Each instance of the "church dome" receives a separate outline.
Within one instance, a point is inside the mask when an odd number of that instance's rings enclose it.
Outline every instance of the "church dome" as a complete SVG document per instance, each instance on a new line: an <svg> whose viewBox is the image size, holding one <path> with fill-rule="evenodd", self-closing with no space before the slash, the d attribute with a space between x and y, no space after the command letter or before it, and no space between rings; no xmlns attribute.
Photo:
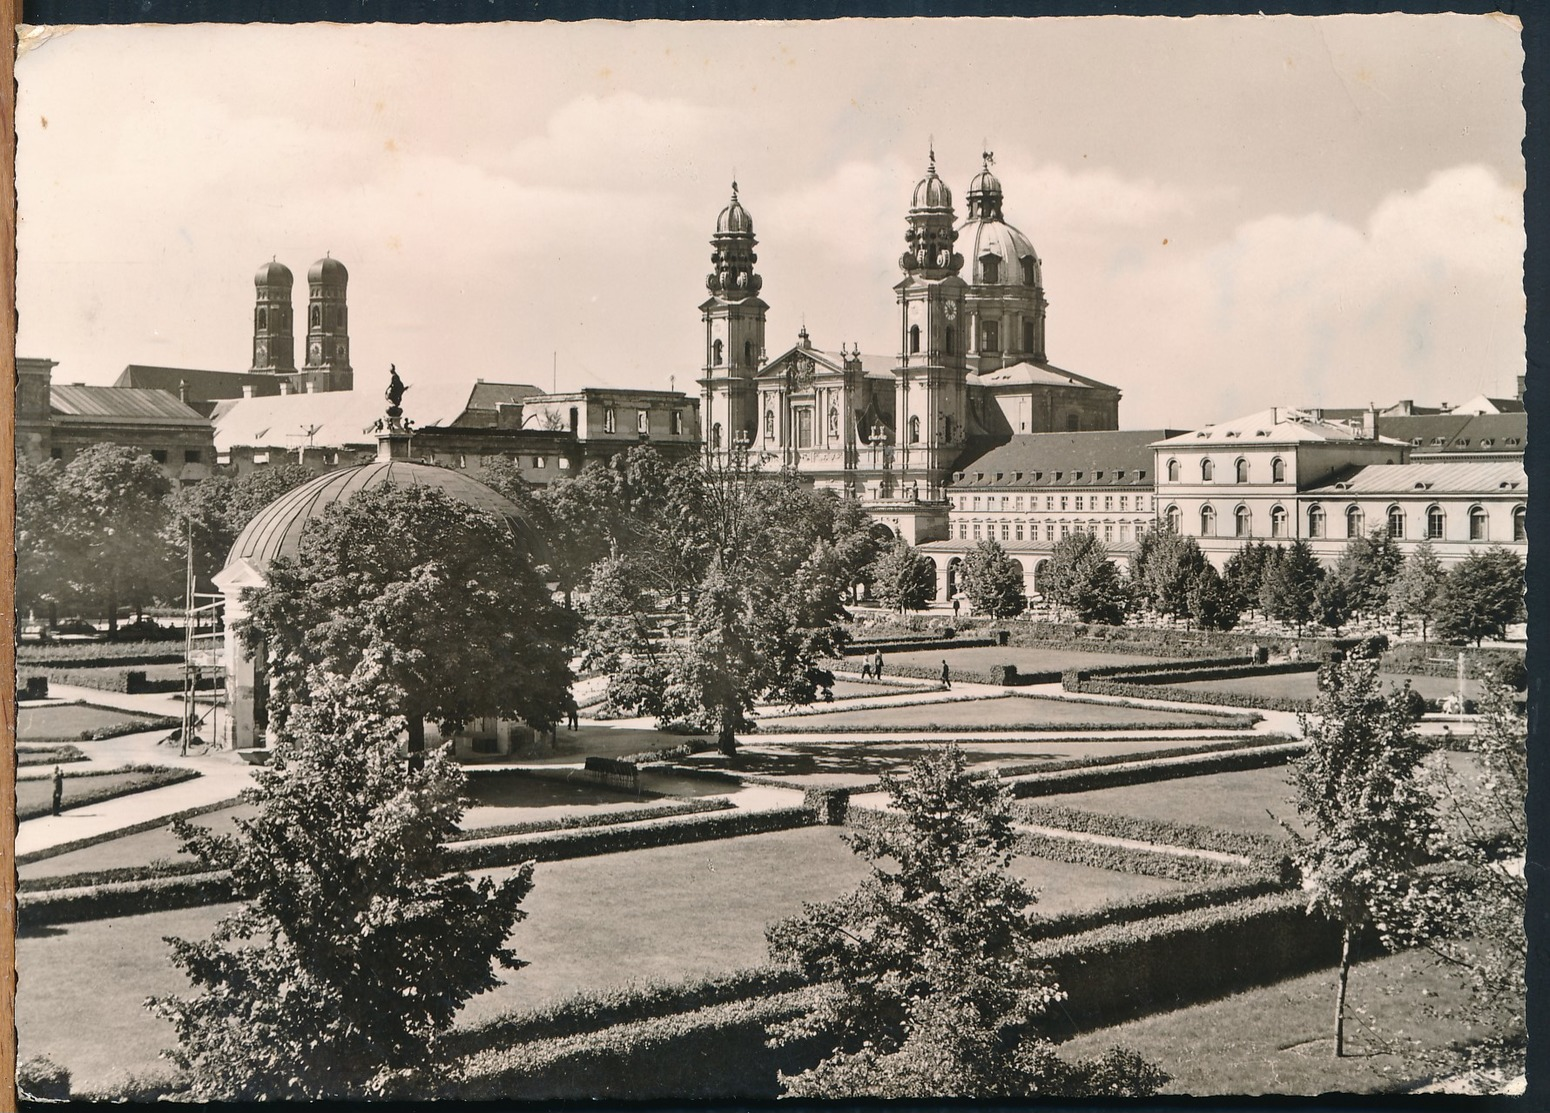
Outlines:
<svg viewBox="0 0 1550 1113"><path fill-rule="evenodd" d="M951 209L953 203L951 191L943 180L937 174L933 154L926 176L919 181L915 187L911 206L916 209L930 208L941 209Z"/></svg>
<svg viewBox="0 0 1550 1113"><path fill-rule="evenodd" d="M239 534L225 562L228 566L241 559L263 571L276 557L296 557L304 527L333 503L347 500L357 492L386 485L437 487L456 500L507 520L521 543L531 553L542 553L542 541L537 531L515 504L485 485L456 470L404 460L369 463L325 473L280 496L261 510Z"/></svg>
<svg viewBox="0 0 1550 1113"><path fill-rule="evenodd" d="M286 266L272 260L260 267L255 276L255 285L260 288L277 286L289 288L293 285L293 278L292 273Z"/></svg>
<svg viewBox="0 0 1550 1113"><path fill-rule="evenodd" d="M344 265L330 256L326 256L313 264L308 272L308 283L322 283L344 285L348 279L348 272Z"/></svg>
<svg viewBox="0 0 1550 1113"><path fill-rule="evenodd" d="M977 194L991 194L1000 195L1002 191L1000 182L987 166L973 178L969 187L969 196L973 197Z"/></svg>
<svg viewBox="0 0 1550 1113"><path fill-rule="evenodd" d="M719 213L715 230L718 235L729 234L753 234L753 227L751 216L738 200L736 184L734 182L731 202Z"/></svg>
<svg viewBox="0 0 1550 1113"><path fill-rule="evenodd" d="M958 243L972 266L968 281L974 285L1041 286L1041 264L1031 243L1023 233L1002 221L973 219L960 224Z"/></svg>

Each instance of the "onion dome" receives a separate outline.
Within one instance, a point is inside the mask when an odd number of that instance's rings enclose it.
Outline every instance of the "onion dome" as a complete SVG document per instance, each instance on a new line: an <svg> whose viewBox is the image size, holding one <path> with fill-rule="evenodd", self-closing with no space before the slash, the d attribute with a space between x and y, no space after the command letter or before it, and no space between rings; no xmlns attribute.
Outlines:
<svg viewBox="0 0 1550 1113"><path fill-rule="evenodd" d="M259 268L255 276L255 285L260 288L267 287L283 287L288 288L293 285L293 279L292 272L285 266L272 259Z"/></svg>
<svg viewBox="0 0 1550 1113"><path fill-rule="evenodd" d="M348 282L348 272L344 265L330 256L326 256L312 265L308 273L308 283L342 285Z"/></svg>
<svg viewBox="0 0 1550 1113"><path fill-rule="evenodd" d="M732 197L729 203L719 214L716 225L716 235L753 235L753 226L751 217L738 199L738 188L735 180L732 184Z"/></svg>
<svg viewBox="0 0 1550 1113"><path fill-rule="evenodd" d="M509 521L520 543L531 553L543 552L540 534L513 502L458 470L403 460L372 463L328 472L280 496L260 511L239 534L226 560L227 565L243 559L262 571L278 556L293 558L298 554L303 528L335 502L346 501L359 491L392 484L438 488L456 500Z"/></svg>
<svg viewBox="0 0 1550 1113"><path fill-rule="evenodd" d="M967 196L969 220L977 218L996 220L1002 219L1002 185L989 168L994 157L988 151L983 154L984 162L981 171L972 179Z"/></svg>
<svg viewBox="0 0 1550 1113"><path fill-rule="evenodd" d="M934 157L932 150L926 176L919 181L915 187L911 208L951 209L953 204L951 192L946 184L937 174Z"/></svg>

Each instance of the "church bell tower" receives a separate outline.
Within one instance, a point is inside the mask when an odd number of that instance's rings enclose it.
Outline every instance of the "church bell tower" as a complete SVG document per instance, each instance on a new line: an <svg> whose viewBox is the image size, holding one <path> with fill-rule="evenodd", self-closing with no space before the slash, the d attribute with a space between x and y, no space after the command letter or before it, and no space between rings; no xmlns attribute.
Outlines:
<svg viewBox="0 0 1550 1113"><path fill-rule="evenodd" d="M733 181L731 202L720 212L711 242L713 271L706 277L710 297L700 307L705 327L704 363L702 368L703 422L706 451L712 457L752 443L757 433L757 373L765 358L765 327L768 305L758 296L763 280L754 270L757 259L752 219L738 198L738 186Z"/></svg>
<svg viewBox="0 0 1550 1113"><path fill-rule="evenodd" d="M322 391L349 390L353 388L353 370L350 364L347 303L348 272L344 265L329 255L312 265L308 273L309 294L305 364L297 378L298 388Z"/></svg>
<svg viewBox="0 0 1550 1113"><path fill-rule="evenodd" d="M290 374L295 371L294 356L295 352L292 307L293 276L288 268L272 259L270 263L262 265L255 276L256 298L251 371L255 373L273 373Z"/></svg>

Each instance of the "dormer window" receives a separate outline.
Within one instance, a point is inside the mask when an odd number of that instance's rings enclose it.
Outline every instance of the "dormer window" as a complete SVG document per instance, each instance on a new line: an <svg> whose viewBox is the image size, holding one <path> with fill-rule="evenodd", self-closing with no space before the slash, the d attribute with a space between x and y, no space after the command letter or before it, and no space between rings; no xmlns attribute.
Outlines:
<svg viewBox="0 0 1550 1113"><path fill-rule="evenodd" d="M1037 284L1036 263L1034 256L1023 256L1020 261L1022 270L1023 282L1026 285L1032 286Z"/></svg>
<svg viewBox="0 0 1550 1113"><path fill-rule="evenodd" d="M987 254L980 258L982 277L982 281L988 283L995 283L1000 281L1000 259L993 255Z"/></svg>

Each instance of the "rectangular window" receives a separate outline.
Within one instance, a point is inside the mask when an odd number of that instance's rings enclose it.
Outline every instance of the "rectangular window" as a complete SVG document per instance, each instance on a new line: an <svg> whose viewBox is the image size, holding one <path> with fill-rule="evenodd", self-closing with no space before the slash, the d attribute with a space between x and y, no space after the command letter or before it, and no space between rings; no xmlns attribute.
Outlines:
<svg viewBox="0 0 1550 1113"><path fill-rule="evenodd" d="M1138 495L1136 498L1136 502L1135 509L1138 511L1144 511L1146 508L1146 501L1145 496Z"/></svg>
<svg viewBox="0 0 1550 1113"><path fill-rule="evenodd" d="M967 539L967 524L960 522L958 526L958 538L961 540Z"/></svg>
<svg viewBox="0 0 1550 1113"><path fill-rule="evenodd" d="M1128 540L1128 523L1122 523L1119 524L1119 539L1122 543Z"/></svg>
<svg viewBox="0 0 1550 1113"><path fill-rule="evenodd" d="M1022 522L1017 522L1015 530L1015 539L1021 542L1024 538L1024 527Z"/></svg>
<svg viewBox="0 0 1550 1113"><path fill-rule="evenodd" d="M562 470L568 470L570 467L570 459L561 456L557 461L557 466Z"/></svg>
<svg viewBox="0 0 1550 1113"><path fill-rule="evenodd" d="M1084 496L1075 496L1075 510L1081 512L1084 508Z"/></svg>
<svg viewBox="0 0 1550 1113"><path fill-rule="evenodd" d="M1004 522L1001 525L1001 541L1010 541L1010 528L1008 523Z"/></svg>
<svg viewBox="0 0 1550 1113"><path fill-rule="evenodd" d="M1023 496L1016 496L1014 502L1014 510L1021 513L1023 509Z"/></svg>
<svg viewBox="0 0 1550 1113"><path fill-rule="evenodd" d="M1045 510L1048 511L1053 510L1054 506L1054 501L1053 496L1045 496Z"/></svg>
<svg viewBox="0 0 1550 1113"><path fill-rule="evenodd" d="M606 407L604 413L604 432L609 434L616 432L616 414L613 407Z"/></svg>
<svg viewBox="0 0 1550 1113"><path fill-rule="evenodd" d="M1105 542L1113 542L1113 526L1109 523L1105 523L1104 528L1104 538Z"/></svg>
<svg viewBox="0 0 1550 1113"><path fill-rule="evenodd" d="M973 538L977 540L981 539L981 527L980 523L973 523Z"/></svg>
<svg viewBox="0 0 1550 1113"><path fill-rule="evenodd" d="M1004 512L1009 509L1009 498L1005 496L1002 496L1000 502L1000 509Z"/></svg>
<svg viewBox="0 0 1550 1113"><path fill-rule="evenodd" d="M981 500L980 496L973 496L973 510L978 512L981 508Z"/></svg>
<svg viewBox="0 0 1550 1113"><path fill-rule="evenodd" d="M156 463L165 464L168 459L168 455L167 450L151 450L151 456Z"/></svg>
<svg viewBox="0 0 1550 1113"><path fill-rule="evenodd" d="M194 464L202 463L202 450L198 449L186 449L184 452L184 459L185 463Z"/></svg>
<svg viewBox="0 0 1550 1113"><path fill-rule="evenodd" d="M1104 509L1107 511L1113 509L1113 497L1106 495L1104 498Z"/></svg>
<svg viewBox="0 0 1550 1113"><path fill-rule="evenodd" d="M542 469L546 467L546 458L542 456L535 456L533 459L533 467L536 469Z"/></svg>
<svg viewBox="0 0 1550 1113"><path fill-rule="evenodd" d="M1127 505L1128 497L1123 495L1119 497L1119 510L1123 512L1127 510Z"/></svg>
<svg viewBox="0 0 1550 1113"><path fill-rule="evenodd" d="M793 409L793 416L795 427L795 447L800 449L811 447L813 443L813 410L807 406Z"/></svg>
<svg viewBox="0 0 1550 1113"><path fill-rule="evenodd" d="M1068 508L1068 496L1060 496L1060 510L1065 512Z"/></svg>
<svg viewBox="0 0 1550 1113"><path fill-rule="evenodd" d="M1060 535L1062 539L1068 538L1070 534L1070 528L1068 524L1062 523L1060 527Z"/></svg>
<svg viewBox="0 0 1550 1113"><path fill-rule="evenodd" d="M1054 541L1055 528L1053 523L1046 523L1045 528L1045 541Z"/></svg>
<svg viewBox="0 0 1550 1113"><path fill-rule="evenodd" d="M684 430L683 425L683 415L681 410L674 410L672 414L672 431L674 435L682 435Z"/></svg>
<svg viewBox="0 0 1550 1113"><path fill-rule="evenodd" d="M649 432L649 422L648 411L640 409L637 413L637 431L641 434L645 434Z"/></svg>

